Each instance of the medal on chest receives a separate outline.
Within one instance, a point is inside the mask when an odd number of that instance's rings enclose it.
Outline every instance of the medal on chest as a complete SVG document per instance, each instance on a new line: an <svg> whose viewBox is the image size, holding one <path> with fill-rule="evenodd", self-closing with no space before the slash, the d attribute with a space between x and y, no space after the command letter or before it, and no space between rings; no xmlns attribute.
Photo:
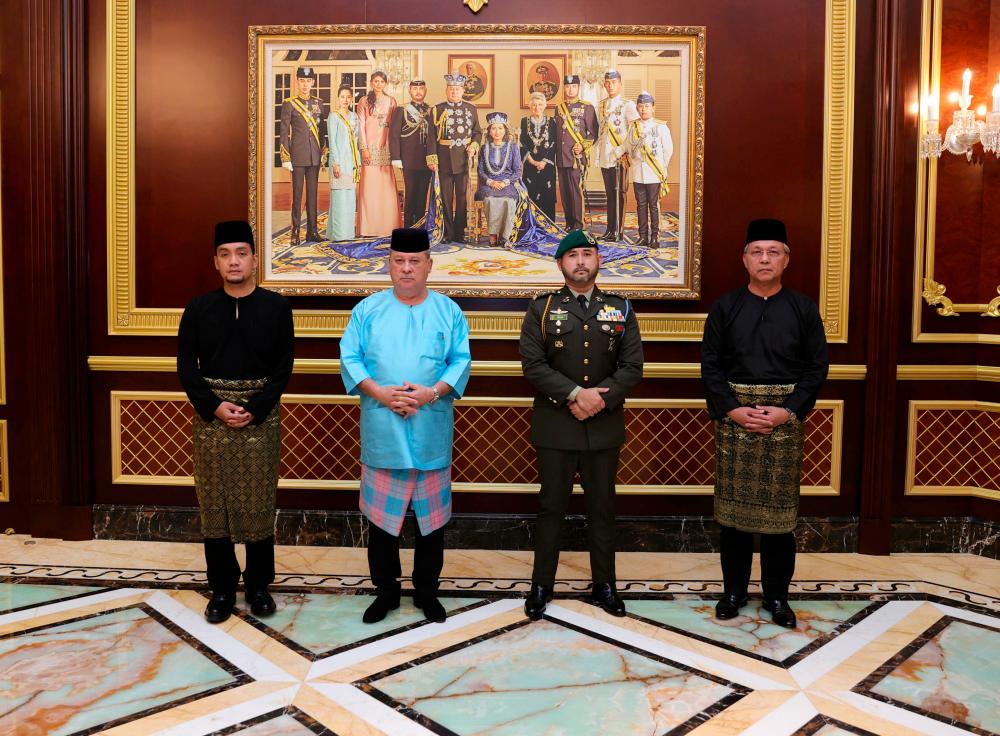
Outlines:
<svg viewBox="0 0 1000 736"><path fill-rule="evenodd" d="M609 304L605 304L598 312L596 316L598 321L610 323L620 322L624 322L624 315L621 310L613 307ZM601 329L605 329L603 325Z"/></svg>

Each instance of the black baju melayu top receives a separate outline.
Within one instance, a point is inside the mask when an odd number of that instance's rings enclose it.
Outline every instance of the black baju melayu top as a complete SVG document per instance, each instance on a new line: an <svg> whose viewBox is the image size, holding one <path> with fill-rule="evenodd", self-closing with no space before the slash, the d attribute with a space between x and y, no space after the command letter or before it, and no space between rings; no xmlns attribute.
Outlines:
<svg viewBox="0 0 1000 736"><path fill-rule="evenodd" d="M245 403L244 408L253 415L253 425L262 423L280 399L292 372L294 352L294 328L291 308L281 295L258 286L249 295L239 298L231 297L221 288L192 300L185 309L180 324L177 369L183 387L198 414L206 421L211 421L221 401L204 379L267 379L265 386Z"/></svg>
<svg viewBox="0 0 1000 736"><path fill-rule="evenodd" d="M823 323L816 305L810 298L786 288L767 298L755 295L746 286L719 297L706 320L702 349L702 375L710 418L719 419L741 405L728 384L796 384L795 390L783 403L783 408L795 413L801 422L814 405L819 391L827 376L829 360Z"/></svg>

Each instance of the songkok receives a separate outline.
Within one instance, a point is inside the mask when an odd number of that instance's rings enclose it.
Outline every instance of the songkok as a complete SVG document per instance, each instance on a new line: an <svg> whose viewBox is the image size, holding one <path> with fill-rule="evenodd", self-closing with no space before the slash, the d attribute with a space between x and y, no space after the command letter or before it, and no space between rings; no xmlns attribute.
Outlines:
<svg viewBox="0 0 1000 736"><path fill-rule="evenodd" d="M248 222L243 220L220 221L215 225L214 240L214 248L224 245L238 243L245 243L250 246L251 251L255 253L255 248L253 232Z"/></svg>
<svg viewBox="0 0 1000 736"><path fill-rule="evenodd" d="M654 104L655 101L652 95L648 92L644 90L638 95L637 100L637 104L641 104L645 103Z"/></svg>
<svg viewBox="0 0 1000 736"><path fill-rule="evenodd" d="M506 113L500 111L489 113L486 117L487 125L500 124L507 125L508 121L508 117Z"/></svg>
<svg viewBox="0 0 1000 736"><path fill-rule="evenodd" d="M296 71L296 78L303 78L316 79L316 75L315 70L311 67L298 67Z"/></svg>
<svg viewBox="0 0 1000 736"><path fill-rule="evenodd" d="M466 76L457 72L444 75L444 78L449 86L463 86L467 80Z"/></svg>
<svg viewBox="0 0 1000 736"><path fill-rule="evenodd" d="M394 251L406 253L416 253L430 250L430 244L428 232L424 229L412 228L397 228L392 230L390 245L390 249Z"/></svg>
<svg viewBox="0 0 1000 736"><path fill-rule="evenodd" d="M543 93L539 92L533 92L529 97L529 101L537 99L541 100L543 103L547 103L547 99Z"/></svg>
<svg viewBox="0 0 1000 736"><path fill-rule="evenodd" d="M555 258L558 259L570 250L575 248L588 247L599 248L598 243L590 233L584 230L580 229L569 232L561 241L555 253Z"/></svg>
<svg viewBox="0 0 1000 736"><path fill-rule="evenodd" d="M409 84L410 87L425 87L427 83L423 80L411 80Z"/></svg>
<svg viewBox="0 0 1000 736"><path fill-rule="evenodd" d="M571 74L573 75L566 75L563 83L567 85L574 84L580 85L580 79L579 75Z"/></svg>
<svg viewBox="0 0 1000 736"><path fill-rule="evenodd" d="M616 69L610 69L605 72L604 79L606 80L617 79L621 79L621 75Z"/></svg>
<svg viewBox="0 0 1000 736"><path fill-rule="evenodd" d="M756 241L776 241L787 245L788 242L785 223L781 220L775 219L764 218L752 220L748 225L746 235L745 246Z"/></svg>

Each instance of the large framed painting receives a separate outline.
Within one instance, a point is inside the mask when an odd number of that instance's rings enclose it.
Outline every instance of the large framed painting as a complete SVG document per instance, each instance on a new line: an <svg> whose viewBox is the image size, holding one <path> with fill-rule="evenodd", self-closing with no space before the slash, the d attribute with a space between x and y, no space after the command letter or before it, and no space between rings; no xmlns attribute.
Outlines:
<svg viewBox="0 0 1000 736"><path fill-rule="evenodd" d="M619 171L626 204L611 214L624 224L620 238L601 242L601 287L637 298L698 299L700 290L705 101L705 31L703 27L635 26L364 26L252 26L249 30L249 209L260 246L260 284L290 295L365 295L388 286L389 231L401 222L408 205L413 225L429 230L434 262L429 286L454 296L501 298L529 296L563 282L553 254L567 227L566 204L558 194L554 206L539 204L528 187L545 186L545 177L513 178L512 217L504 221L504 233L492 244L477 171L489 113L506 113L513 146L532 91L541 91L548 98L547 116L559 114L561 102L583 101L602 111L606 96L605 72L612 68L620 74L620 95L633 103L642 90L655 97L654 117L668 129L673 151L662 163L658 221L639 232L636 204L627 167ZM602 141L587 141L586 152L572 166L580 176L583 226L599 237L608 230L608 199L598 157ZM424 186L411 168L427 158L400 154L403 147L420 144L448 162ZM447 114L448 76L464 88L461 95L468 104ZM642 161L642 135L637 126L635 137L622 142L624 156ZM566 74L580 76L576 98L567 99ZM414 79L425 80L425 87L409 85ZM468 178L453 173L468 167Z"/></svg>

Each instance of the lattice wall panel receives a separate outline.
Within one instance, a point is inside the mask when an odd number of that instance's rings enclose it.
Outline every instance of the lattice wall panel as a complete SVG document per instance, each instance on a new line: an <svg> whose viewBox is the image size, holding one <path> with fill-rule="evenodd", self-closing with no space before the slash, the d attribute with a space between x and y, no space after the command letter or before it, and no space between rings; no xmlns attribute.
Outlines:
<svg viewBox="0 0 1000 736"><path fill-rule="evenodd" d="M1000 492L1000 411L988 411L976 408L949 409L929 408L916 410L916 436L911 440L914 444L913 486L954 487L976 487Z"/></svg>
<svg viewBox="0 0 1000 736"><path fill-rule="evenodd" d="M634 407L626 410L628 441L623 449L618 483L629 486L712 486L714 471L714 427L701 407ZM484 486L536 483L535 453L530 441L531 407L460 405L456 409L453 481ZM283 448L281 478L294 481L353 481L359 477L360 430L358 406L348 403L324 403L286 400L283 404ZM119 403L120 467L115 469L124 482L153 481L158 478L188 478L191 474L191 408L186 400L122 398ZM802 481L805 486L830 487L834 475L835 413L831 408L818 408L809 416Z"/></svg>

